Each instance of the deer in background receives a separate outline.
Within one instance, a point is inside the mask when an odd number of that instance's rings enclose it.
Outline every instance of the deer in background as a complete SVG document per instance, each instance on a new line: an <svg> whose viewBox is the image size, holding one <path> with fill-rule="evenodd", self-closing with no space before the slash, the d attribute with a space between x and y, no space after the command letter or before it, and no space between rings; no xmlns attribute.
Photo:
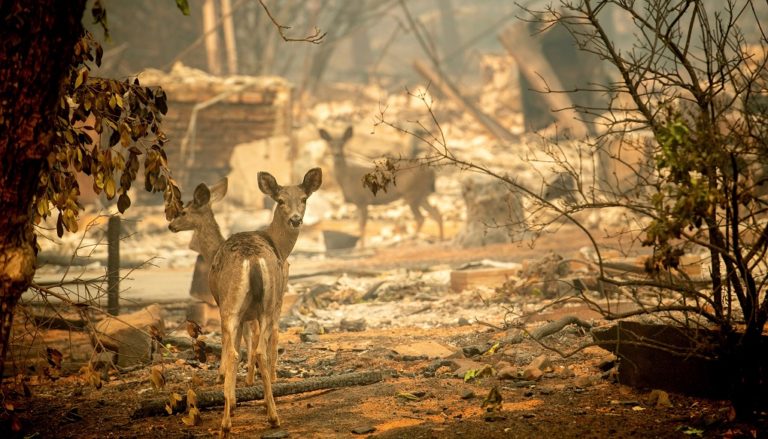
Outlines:
<svg viewBox="0 0 768 439"><path fill-rule="evenodd" d="M251 348L259 367L259 373L262 381L268 421L274 428L280 424L272 392L272 382L276 380L276 371L278 324L283 297L287 283L289 265L286 259L295 246L303 220L308 197L320 188L322 181L322 172L318 167L307 172L301 184L293 186L280 186L270 173L258 172L258 183L260 190L277 202L271 223L265 231L235 233L220 246L213 259L209 276L210 289L219 307L222 327L222 368L224 375L224 392L225 404L221 427L221 437L228 437L231 429L231 419L236 403L235 389L237 358L237 342L241 337L244 324L249 324L252 335Z"/></svg>
<svg viewBox="0 0 768 439"><path fill-rule="evenodd" d="M423 208L438 223L440 239L444 239L442 218L439 210L428 202L428 196L435 192L436 175L433 169L420 164L415 160L404 160L412 165L398 171L396 184L385 192L380 192L375 195L369 190L363 186L363 177L373 170L369 167L348 163L344 151L344 147L353 135L353 129L350 125L345 131L341 137L335 138L324 129L319 130L320 137L327 143L333 157L334 173L343 193L345 201L355 205L358 211L360 243L364 247L365 229L368 217L368 206L388 204L402 198L409 206L416 220L416 235L424 224L424 217L419 209Z"/></svg>

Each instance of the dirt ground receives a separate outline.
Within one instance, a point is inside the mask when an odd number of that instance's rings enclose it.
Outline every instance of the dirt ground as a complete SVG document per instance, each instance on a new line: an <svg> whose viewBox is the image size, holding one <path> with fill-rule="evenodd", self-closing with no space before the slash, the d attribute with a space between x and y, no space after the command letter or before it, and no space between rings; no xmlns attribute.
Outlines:
<svg viewBox="0 0 768 439"><path fill-rule="evenodd" d="M422 327L393 325L368 328L359 332L345 332L335 328L313 337L314 341L302 341L303 326L291 323L281 331L278 383L364 371L385 370L385 379L374 384L277 397L277 407L282 423L281 429L269 429L263 405L257 401L239 403L233 418L233 433L238 437L336 438L341 437L403 438L512 438L699 437L767 437L768 421L764 418L748 422L734 420L730 402L669 394L670 406L659 406L650 399L651 389L635 389L619 384L610 366L611 354L593 346L564 359L528 337L513 343L510 338L520 328L505 328L468 319L460 323L455 315L449 322ZM157 362L167 382L162 390L152 387L149 366L119 372L113 368L98 390L73 366L63 368L62 376L56 379L32 372L16 383L6 382L2 437L51 438L211 437L218 434L222 408L203 409L199 425L186 425L183 414L132 419L132 413L144 401L187 393L221 389L215 382L219 358L210 353L205 364L191 359L183 352L174 349ZM345 266L354 269L378 270L399 266L414 267L425 264L454 264L490 257L503 260L521 260L544 251L545 245L534 250L518 246L495 246L467 251L440 245L370 251L359 257L341 257L316 263L316 270ZM90 348L85 334L51 330L45 334L46 344L67 352ZM544 340L546 344L566 351L591 340L588 332L569 326ZM524 369L543 354L550 362L538 380L520 376ZM461 367L477 370L477 366L490 365L496 372L513 370L512 374L466 379ZM184 316L181 305L166 318L166 327L183 335ZM489 412L483 404L494 387L503 399L500 408ZM584 243L573 240L558 242L561 249L574 252ZM474 307L495 310L500 322L504 310L496 303L480 303ZM10 413L20 422L20 432L11 431ZM241 364L237 386L244 386L244 368ZM433 309L447 302L430 299ZM434 294L454 295L448 288ZM306 271L308 262L297 263ZM540 323L528 323L529 330Z"/></svg>

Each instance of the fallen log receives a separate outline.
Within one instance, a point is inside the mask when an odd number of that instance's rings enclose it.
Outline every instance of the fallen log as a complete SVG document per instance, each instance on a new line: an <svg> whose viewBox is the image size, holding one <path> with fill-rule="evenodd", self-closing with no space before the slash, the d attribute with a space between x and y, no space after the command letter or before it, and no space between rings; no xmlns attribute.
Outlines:
<svg viewBox="0 0 768 439"><path fill-rule="evenodd" d="M575 324L586 329L591 329L592 325L582 320L575 316L565 316L558 320L548 323L537 328L529 333L534 340L540 340L543 338L556 333L560 331L567 326L571 324Z"/></svg>
<svg viewBox="0 0 768 439"><path fill-rule="evenodd" d="M592 329L592 325L572 315L569 315L543 325L527 333L532 339L537 341L560 331L567 326L571 324L575 324L586 329ZM516 333L508 337L505 341L510 344L516 344L520 343L524 340L526 333L525 331L517 331Z"/></svg>
<svg viewBox="0 0 768 439"><path fill-rule="evenodd" d="M273 396L278 397L309 392L313 391L374 384L383 380L385 375L385 371L368 371L325 377L310 378L300 381L273 384ZM131 415L132 419L152 416L167 415L166 406L168 398L155 399L142 401L141 405ZM224 405L223 390L197 392L197 407L200 409L220 406ZM243 402L263 399L263 389L259 386L236 388L236 398L238 403ZM186 407L186 395L182 395L182 400L174 406L173 414L183 413Z"/></svg>

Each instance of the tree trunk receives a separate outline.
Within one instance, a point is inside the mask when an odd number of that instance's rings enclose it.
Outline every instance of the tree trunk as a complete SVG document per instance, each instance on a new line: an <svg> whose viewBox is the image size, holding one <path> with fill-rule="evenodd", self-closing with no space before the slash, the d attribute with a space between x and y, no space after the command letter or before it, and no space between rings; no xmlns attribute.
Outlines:
<svg viewBox="0 0 768 439"><path fill-rule="evenodd" d="M63 81L67 76L73 57L74 46L82 34L81 22L86 0L43 0L28 2L0 0L0 15L3 21L0 27L0 210L0 308L0 377L2 377L9 344L15 306L32 279L35 271L36 245L33 223L33 204L43 163L50 151L54 119Z"/></svg>
<svg viewBox="0 0 768 439"><path fill-rule="evenodd" d="M437 0L436 3L440 13L440 27L441 37L440 39L442 60L445 60L445 69L452 74L460 74L464 65L464 57L463 52L449 58L453 51L457 50L461 45L459 30L455 16L453 2L449 0Z"/></svg>
<svg viewBox="0 0 768 439"><path fill-rule="evenodd" d="M218 76L222 75L223 69L221 63L219 48L218 30L216 27L216 11L215 0L205 0L202 7L203 23L203 29L205 45L207 57L208 69L209 73Z"/></svg>

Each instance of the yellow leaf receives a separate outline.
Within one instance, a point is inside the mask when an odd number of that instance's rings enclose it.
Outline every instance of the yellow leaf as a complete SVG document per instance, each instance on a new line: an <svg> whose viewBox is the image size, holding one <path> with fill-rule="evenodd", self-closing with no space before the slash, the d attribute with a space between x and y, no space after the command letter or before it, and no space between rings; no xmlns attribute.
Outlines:
<svg viewBox="0 0 768 439"><path fill-rule="evenodd" d="M87 68L83 67L84 68L81 68L76 79L75 84L75 89L76 89L85 82L85 81L87 77L87 72L88 72Z"/></svg>
<svg viewBox="0 0 768 439"><path fill-rule="evenodd" d="M188 409L193 408L197 406L197 398L196 394L193 389L188 389L187 394L187 407Z"/></svg>
<svg viewBox="0 0 768 439"><path fill-rule="evenodd" d="M123 100L121 96L117 94L114 95L116 102L117 106L118 106L121 108L123 108Z"/></svg>
<svg viewBox="0 0 768 439"><path fill-rule="evenodd" d="M109 106L112 110L113 109L116 107L116 100L115 95L111 95L110 99L109 100Z"/></svg>
<svg viewBox="0 0 768 439"><path fill-rule="evenodd" d="M501 343L497 342L489 349L483 354L486 355L492 355L497 351L500 346L500 344Z"/></svg>
<svg viewBox="0 0 768 439"><path fill-rule="evenodd" d="M395 395L398 397L411 400L418 401L419 399L418 397L408 392L400 392Z"/></svg>
<svg viewBox="0 0 768 439"><path fill-rule="evenodd" d="M196 407L192 407L189 411L188 415L182 418L183 423L188 426L195 426L200 424L201 420L201 416L200 412Z"/></svg>
<svg viewBox="0 0 768 439"><path fill-rule="evenodd" d="M110 176L106 179L104 188L107 198L110 199L114 198L116 191L115 183L113 178Z"/></svg>
<svg viewBox="0 0 768 439"><path fill-rule="evenodd" d="M154 388L157 389L162 389L165 385L165 378L161 371L160 367L156 366L151 369L150 375L150 379Z"/></svg>

